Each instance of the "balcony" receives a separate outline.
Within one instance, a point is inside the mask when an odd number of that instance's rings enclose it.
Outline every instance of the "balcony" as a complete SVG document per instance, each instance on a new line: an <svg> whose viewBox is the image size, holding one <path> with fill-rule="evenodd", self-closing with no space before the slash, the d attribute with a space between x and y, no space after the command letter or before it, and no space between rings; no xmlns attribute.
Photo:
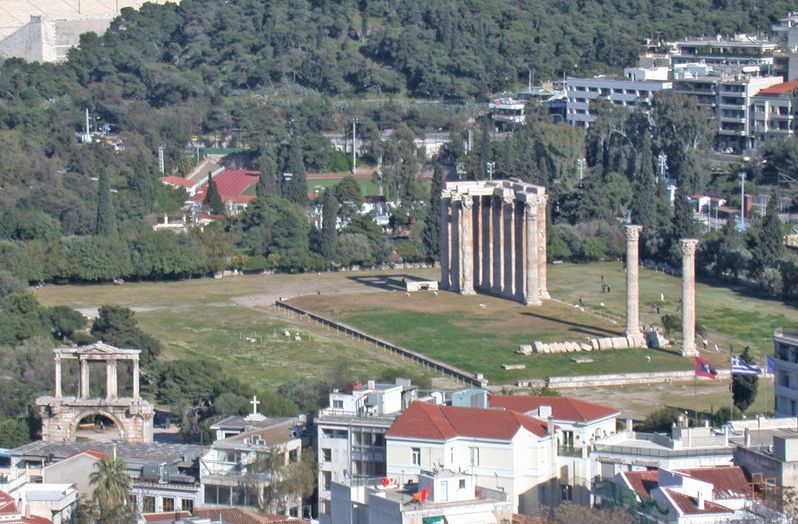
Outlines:
<svg viewBox="0 0 798 524"><path fill-rule="evenodd" d="M557 453L559 456L572 457L582 457L583 448L579 447L569 446L564 446L558 445L558 449Z"/></svg>

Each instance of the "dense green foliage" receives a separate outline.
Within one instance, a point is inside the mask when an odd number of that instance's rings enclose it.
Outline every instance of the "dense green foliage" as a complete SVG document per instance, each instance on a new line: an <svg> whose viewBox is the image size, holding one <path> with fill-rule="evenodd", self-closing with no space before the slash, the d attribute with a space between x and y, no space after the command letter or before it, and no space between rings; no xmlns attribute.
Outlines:
<svg viewBox="0 0 798 524"><path fill-rule="evenodd" d="M758 389L758 375L734 375L732 381L732 393L734 406L742 412L745 412L748 407L755 401ZM749 363L754 363L754 360L750 352L750 348L746 347L743 352L740 358Z"/></svg>

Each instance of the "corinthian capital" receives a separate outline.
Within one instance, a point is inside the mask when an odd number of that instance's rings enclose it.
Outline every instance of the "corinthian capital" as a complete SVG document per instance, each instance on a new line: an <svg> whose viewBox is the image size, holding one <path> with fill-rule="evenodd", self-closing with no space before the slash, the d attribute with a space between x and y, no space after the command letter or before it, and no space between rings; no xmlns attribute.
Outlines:
<svg viewBox="0 0 798 524"><path fill-rule="evenodd" d="M642 230L642 226L638 225L624 225L624 231L627 241L634 241L632 242L638 241L640 232Z"/></svg>
<svg viewBox="0 0 798 524"><path fill-rule="evenodd" d="M696 248L699 242L699 239L680 239L680 246L682 255L686 257L695 255Z"/></svg>

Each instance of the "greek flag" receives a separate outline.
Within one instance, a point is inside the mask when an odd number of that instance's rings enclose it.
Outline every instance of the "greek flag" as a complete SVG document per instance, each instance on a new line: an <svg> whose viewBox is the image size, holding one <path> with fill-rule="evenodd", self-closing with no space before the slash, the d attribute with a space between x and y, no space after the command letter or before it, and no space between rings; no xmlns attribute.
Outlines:
<svg viewBox="0 0 798 524"><path fill-rule="evenodd" d="M761 372L761 368L744 360L741 358L732 355L731 362L731 371L733 375L759 375Z"/></svg>

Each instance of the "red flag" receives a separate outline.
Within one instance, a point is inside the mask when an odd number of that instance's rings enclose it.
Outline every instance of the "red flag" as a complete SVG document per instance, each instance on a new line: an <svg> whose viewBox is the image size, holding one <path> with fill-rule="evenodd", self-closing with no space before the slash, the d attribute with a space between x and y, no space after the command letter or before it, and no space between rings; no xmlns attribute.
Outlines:
<svg viewBox="0 0 798 524"><path fill-rule="evenodd" d="M709 363L698 357L694 358L695 375L698 377L704 377L713 379L717 378L718 373Z"/></svg>

